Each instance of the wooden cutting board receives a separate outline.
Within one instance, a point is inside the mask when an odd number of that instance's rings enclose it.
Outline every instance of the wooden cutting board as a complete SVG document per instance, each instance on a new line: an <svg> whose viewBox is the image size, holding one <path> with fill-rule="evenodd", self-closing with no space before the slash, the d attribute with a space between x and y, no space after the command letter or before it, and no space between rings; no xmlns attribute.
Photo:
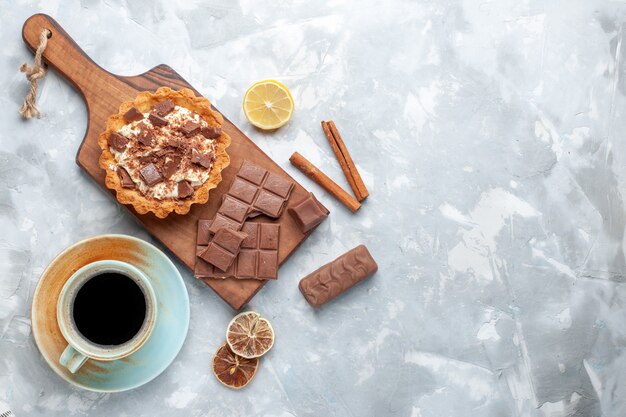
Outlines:
<svg viewBox="0 0 626 417"><path fill-rule="evenodd" d="M75 161L106 191L114 195L104 184L104 171L97 165L101 151L97 142L98 136L105 128L105 121L111 115L116 113L121 102L134 99L140 91L155 91L158 87L167 86L173 89L189 88L199 95L197 91L169 66L160 65L142 74L134 76L119 76L106 71L89 58L55 20L44 14L37 14L30 17L24 24L22 33L24 41L33 51L37 48L41 31L47 27L52 33L42 57L46 63L65 77L82 94L88 109L88 126ZM219 186L210 192L209 202L203 205L193 205L191 211L185 215L170 214L166 219L158 219L153 214L141 215L135 212L131 205L127 207L152 235L161 242L188 267L193 269L195 261L195 247L197 223L198 219L211 219L216 211L222 195L226 190L243 160L247 159L273 172L292 179L296 185L290 199L290 205L306 197L307 191L291 177L224 116L223 129L230 135L232 142L228 150L231 160L230 166L222 172L223 180ZM240 310L260 289L266 281L227 279L208 280L207 284L234 309ZM308 236L301 233L289 215L285 213L277 222L281 225L279 260L281 265ZM260 221L271 221L262 215Z"/></svg>

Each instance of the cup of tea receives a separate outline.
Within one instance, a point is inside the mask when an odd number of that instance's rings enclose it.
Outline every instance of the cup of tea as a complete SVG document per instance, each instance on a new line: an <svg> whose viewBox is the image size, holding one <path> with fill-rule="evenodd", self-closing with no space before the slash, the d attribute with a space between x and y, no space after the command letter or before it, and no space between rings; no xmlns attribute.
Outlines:
<svg viewBox="0 0 626 417"><path fill-rule="evenodd" d="M67 281L61 291L57 305L57 320L61 331L68 344L58 361L74 374L89 358L100 361L109 361L122 359L139 349L149 337L156 321L157 307L155 292L148 278L137 268L127 263L114 260L104 260L88 264L76 271Z"/></svg>

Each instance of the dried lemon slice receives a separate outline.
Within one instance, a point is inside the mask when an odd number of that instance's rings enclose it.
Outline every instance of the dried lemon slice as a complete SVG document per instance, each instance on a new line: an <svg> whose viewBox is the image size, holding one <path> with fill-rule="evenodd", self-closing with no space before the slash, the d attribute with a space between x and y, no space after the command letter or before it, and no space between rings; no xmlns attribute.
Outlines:
<svg viewBox="0 0 626 417"><path fill-rule="evenodd" d="M277 81L273 80L264 80L254 84L246 91L243 102L243 110L248 120L255 126L264 130L269 130L278 129L289 121L292 115L294 108L294 102L290 92L284 85Z"/></svg>
<svg viewBox="0 0 626 417"><path fill-rule="evenodd" d="M223 384L231 388L238 389L245 387L255 376L259 362L259 358L246 359L232 352L227 343L224 343L215 353L212 366L213 372L217 379Z"/></svg>
<svg viewBox="0 0 626 417"><path fill-rule="evenodd" d="M227 328L226 336L227 342L234 353L245 358L256 358L261 356L272 348L274 341L274 332L271 324L258 313L251 311L247 311L239 314L232 319Z"/></svg>

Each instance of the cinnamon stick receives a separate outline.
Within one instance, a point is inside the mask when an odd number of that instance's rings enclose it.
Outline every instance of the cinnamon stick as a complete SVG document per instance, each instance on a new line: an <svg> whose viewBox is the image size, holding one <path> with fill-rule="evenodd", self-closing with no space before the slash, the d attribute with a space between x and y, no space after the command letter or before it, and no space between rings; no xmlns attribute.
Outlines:
<svg viewBox="0 0 626 417"><path fill-rule="evenodd" d="M344 142L335 125L334 121L330 121L326 122L322 121L322 127L326 136L348 182L358 201L364 200L369 194L361 177Z"/></svg>
<svg viewBox="0 0 626 417"><path fill-rule="evenodd" d="M349 208L352 212L356 212L361 206L361 204L345 191L331 179L305 158L297 152L294 152L290 158L290 163L322 187L342 203Z"/></svg>

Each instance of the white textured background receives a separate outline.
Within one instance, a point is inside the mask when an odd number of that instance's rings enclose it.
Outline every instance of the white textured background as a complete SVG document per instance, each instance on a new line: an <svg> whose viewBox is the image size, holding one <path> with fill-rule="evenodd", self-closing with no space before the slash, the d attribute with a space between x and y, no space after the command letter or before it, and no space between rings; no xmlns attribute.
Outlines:
<svg viewBox="0 0 626 417"><path fill-rule="evenodd" d="M581 0L423 1L337 1L223 2L22 0L0 2L0 386L0 401L9 402L17 416L399 416L422 417L472 416L626 416L626 264L624 252L626 157L624 106L626 5L622 2ZM120 394L95 394L72 388L48 369L33 343L28 315L33 289L44 267L63 247L90 235L113 232L151 238L73 163L86 125L85 108L78 94L52 71L43 83L39 101L45 118L23 123L16 111L28 87L18 65L33 58L21 40L21 23L39 10L53 15L97 63L114 72L131 76L163 62L172 66L333 211L330 217L280 271L280 281L267 284L250 305L271 320L278 335L275 347L263 361L255 381L241 393L223 388L210 373L211 356L234 312L178 263L193 301L190 333L180 356L163 375L140 389ZM347 188L318 123L321 119L336 120L372 193L362 210L354 216L288 165L288 156L297 149ZM302 275L359 243L366 243L379 263L380 273L337 301L314 313L299 294L296 284ZM274 134L264 135L248 126L240 108L243 92L253 81L276 77L290 87L298 107L291 123Z"/></svg>

